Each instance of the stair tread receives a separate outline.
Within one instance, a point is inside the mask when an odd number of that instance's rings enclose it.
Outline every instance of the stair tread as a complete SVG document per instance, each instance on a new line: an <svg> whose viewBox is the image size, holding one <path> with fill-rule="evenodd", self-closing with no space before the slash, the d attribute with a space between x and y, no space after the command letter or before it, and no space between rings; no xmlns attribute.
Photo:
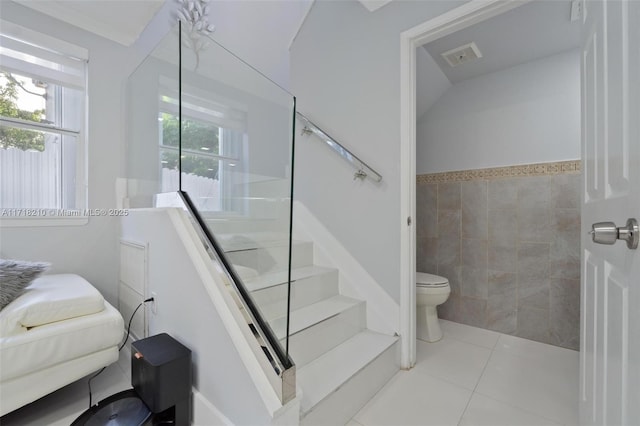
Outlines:
<svg viewBox="0 0 640 426"><path fill-rule="evenodd" d="M337 295L290 312L290 335L294 334L322 321L332 317L350 308L359 304L364 303L364 301L340 295ZM275 319L269 322L271 327L278 339L283 339L286 335L286 316Z"/></svg>
<svg viewBox="0 0 640 426"><path fill-rule="evenodd" d="M306 413L325 398L337 389L397 341L398 337L386 335L369 330L364 330L332 349L298 370L296 374L298 382L303 391L301 403L301 412Z"/></svg>
<svg viewBox="0 0 640 426"><path fill-rule="evenodd" d="M229 252L264 248L279 247L289 245L289 238L288 234L284 233L268 231L263 232L235 233L216 233L215 237L222 246L225 252ZM293 245L297 244L308 243L308 241L302 241L293 239Z"/></svg>
<svg viewBox="0 0 640 426"><path fill-rule="evenodd" d="M288 271L284 270L264 274L244 281L245 285L249 291L255 291L286 283L288 279ZM331 272L336 270L335 268L331 268L314 265L291 269L291 280L295 281L321 274Z"/></svg>

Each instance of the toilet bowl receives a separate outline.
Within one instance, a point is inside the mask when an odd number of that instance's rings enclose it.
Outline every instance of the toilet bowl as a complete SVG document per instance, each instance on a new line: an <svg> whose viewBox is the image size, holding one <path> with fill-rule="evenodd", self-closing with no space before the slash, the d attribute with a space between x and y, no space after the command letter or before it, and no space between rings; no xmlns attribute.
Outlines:
<svg viewBox="0 0 640 426"><path fill-rule="evenodd" d="M441 339L443 335L437 314L436 306L444 303L448 298L451 291L449 283L447 279L443 277L426 273L416 272L416 289L417 309L416 313L417 325L417 338L429 342L435 342Z"/></svg>

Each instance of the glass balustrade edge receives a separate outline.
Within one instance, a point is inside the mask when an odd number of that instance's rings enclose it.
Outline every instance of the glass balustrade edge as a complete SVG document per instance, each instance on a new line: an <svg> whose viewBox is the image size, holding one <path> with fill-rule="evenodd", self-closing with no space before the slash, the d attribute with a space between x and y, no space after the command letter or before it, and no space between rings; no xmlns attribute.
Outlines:
<svg viewBox="0 0 640 426"><path fill-rule="evenodd" d="M187 211L197 224L199 233L206 241L218 261L222 266L223 271L232 284L252 321L250 325L252 332L261 336L258 342L262 347L267 358L273 367L276 374L282 378L282 387L279 391L283 405L295 397L295 365L289 356L282 348L275 334L267 322L263 319L261 314L254 302L251 298L241 279L227 259L220 245L210 231L187 193L183 191L177 191Z"/></svg>

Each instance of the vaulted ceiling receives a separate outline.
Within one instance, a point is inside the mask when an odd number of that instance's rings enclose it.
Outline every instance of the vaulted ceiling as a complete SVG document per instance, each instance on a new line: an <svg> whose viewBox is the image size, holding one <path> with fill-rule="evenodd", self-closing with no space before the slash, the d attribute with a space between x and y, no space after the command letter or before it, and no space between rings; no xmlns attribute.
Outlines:
<svg viewBox="0 0 640 426"><path fill-rule="evenodd" d="M568 0L555 0L553 1L533 1L502 14L436 40L423 46L440 67L451 83L455 84L460 81L497 71L580 47L580 22L571 20L572 1ZM451 68L440 54L472 42L475 43L482 54L481 58Z"/></svg>

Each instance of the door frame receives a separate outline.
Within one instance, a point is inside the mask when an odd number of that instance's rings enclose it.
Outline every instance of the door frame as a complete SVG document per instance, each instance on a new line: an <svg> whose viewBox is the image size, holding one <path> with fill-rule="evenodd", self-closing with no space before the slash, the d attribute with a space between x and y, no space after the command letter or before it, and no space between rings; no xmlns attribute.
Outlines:
<svg viewBox="0 0 640 426"><path fill-rule="evenodd" d="M416 359L416 301L415 284L416 262L416 234L415 230L416 206L416 128L417 124L416 109L416 48L437 39L493 17L525 4L532 0L471 0L471 1L405 31L400 34L400 147L401 192L400 197L401 206L400 213L401 222L400 255L400 311L399 326L401 339L400 356L400 368L407 369L414 367Z"/></svg>

